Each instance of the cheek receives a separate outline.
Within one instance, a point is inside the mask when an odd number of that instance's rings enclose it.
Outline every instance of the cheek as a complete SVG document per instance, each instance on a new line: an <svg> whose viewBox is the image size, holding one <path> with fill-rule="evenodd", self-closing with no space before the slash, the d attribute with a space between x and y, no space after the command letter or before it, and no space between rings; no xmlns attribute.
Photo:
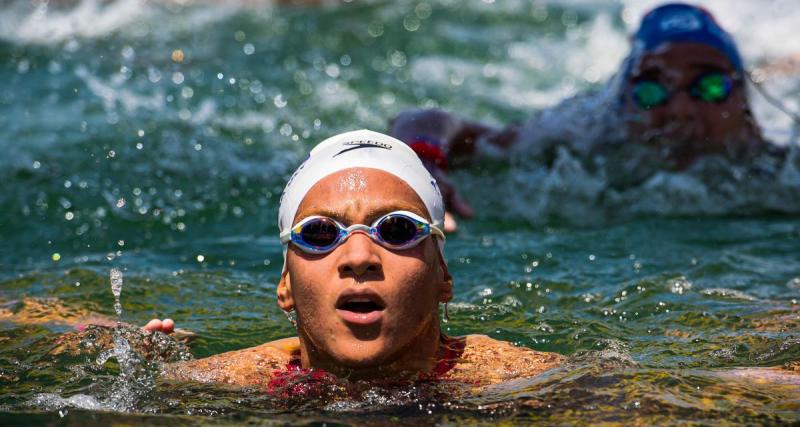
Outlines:
<svg viewBox="0 0 800 427"><path fill-rule="evenodd" d="M303 265L306 261L297 258L290 266L292 273L291 277L292 281L292 296L295 302L296 309L301 318L307 323L315 323L319 320L322 309L332 304L330 301L331 296L335 291L331 285L330 280L324 272L327 271L323 266L319 265L320 261L316 261L313 267Z"/></svg>
<svg viewBox="0 0 800 427"><path fill-rule="evenodd" d="M717 108L709 109L710 112L715 113L710 119L717 123L724 128L733 128L740 127L745 123L747 118L746 116L747 104L740 96L734 96L725 102L717 106Z"/></svg>
<svg viewBox="0 0 800 427"><path fill-rule="evenodd" d="M396 283L400 285L395 288L394 297L401 306L406 314L415 313L423 315L430 311L435 310L438 305L441 277L442 273L437 261L428 262L429 259L436 260L435 256L416 258L406 258L403 263L398 263L389 274L394 278L388 283Z"/></svg>

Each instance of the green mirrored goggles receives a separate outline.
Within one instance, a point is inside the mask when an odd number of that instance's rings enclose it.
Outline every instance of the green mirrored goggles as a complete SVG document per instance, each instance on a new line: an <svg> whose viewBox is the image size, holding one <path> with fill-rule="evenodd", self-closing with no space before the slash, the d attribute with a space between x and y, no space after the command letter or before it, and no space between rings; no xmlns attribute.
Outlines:
<svg viewBox="0 0 800 427"><path fill-rule="evenodd" d="M701 75L697 78L689 85L688 90L689 94L694 98L705 102L714 103L718 103L723 102L728 99L733 88L734 79L725 74L715 72ZM634 84L631 95L634 102L641 108L647 110L666 104L676 91L671 93L662 83L652 80L640 80Z"/></svg>

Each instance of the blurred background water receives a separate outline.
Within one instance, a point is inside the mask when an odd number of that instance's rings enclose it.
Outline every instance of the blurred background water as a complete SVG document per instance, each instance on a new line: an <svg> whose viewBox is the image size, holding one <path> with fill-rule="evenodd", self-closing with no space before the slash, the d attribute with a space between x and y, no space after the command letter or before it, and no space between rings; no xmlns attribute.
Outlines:
<svg viewBox="0 0 800 427"><path fill-rule="evenodd" d="M198 336L190 346L196 358L292 335L292 328L275 304L275 286L282 260L275 224L277 199L288 175L315 143L337 132L364 127L385 132L388 118L410 107L439 107L496 125L522 121L575 95L600 92L628 51L627 36L654 1L383 1L326 3L313 7L254 1L234 3L124 0L8 1L0 11L0 243L0 299L57 298L72 309L115 314L107 274L112 267L124 272L124 320L138 325L153 317L171 317ZM421 404L395 399L285 413L256 394L239 394L224 390L155 388L128 406L108 407L86 399L108 392L107 372L86 368L88 361L49 357L54 338L68 327L0 322L0 419L26 425L66 417L77 423L104 423L117 416L95 410L128 411L131 422L249 422L267 415L281 422L341 421L359 423L481 422L582 421L701 422L723 417L744 423L798 421L799 389L742 382L727 384L703 369L742 366L776 366L800 358L798 304L800 288L800 173L793 158L756 172L738 165L714 164L693 172L651 171L620 189L605 170L596 171L568 152L549 165L523 158L510 164L482 163L454 172L455 182L480 213L448 240L447 255L457 288L446 330L453 334L479 333L590 362L569 375L497 390L472 401ZM791 0L760 2L703 2L739 42L747 67L788 109L800 110L800 76L780 65L800 55L800 11ZM754 92L753 108L768 137L778 146L796 146L796 124ZM573 127L593 104L581 97L547 124ZM606 359L617 369L592 370ZM179 420L156 414L191 415Z"/></svg>

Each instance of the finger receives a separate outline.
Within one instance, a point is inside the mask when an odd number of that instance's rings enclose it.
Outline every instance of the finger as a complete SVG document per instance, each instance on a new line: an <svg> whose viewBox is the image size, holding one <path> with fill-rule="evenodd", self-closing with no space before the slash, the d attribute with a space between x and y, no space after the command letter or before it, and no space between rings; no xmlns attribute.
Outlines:
<svg viewBox="0 0 800 427"><path fill-rule="evenodd" d="M163 325L161 320L159 319L151 319L143 328L144 330L151 331L158 331L162 329Z"/></svg>
<svg viewBox="0 0 800 427"><path fill-rule="evenodd" d="M168 318L163 320L161 332L168 334L172 333L174 331L175 325L174 321Z"/></svg>
<svg viewBox="0 0 800 427"><path fill-rule="evenodd" d="M458 225L455 219L452 214L446 210L444 218L444 233L452 233L457 231Z"/></svg>

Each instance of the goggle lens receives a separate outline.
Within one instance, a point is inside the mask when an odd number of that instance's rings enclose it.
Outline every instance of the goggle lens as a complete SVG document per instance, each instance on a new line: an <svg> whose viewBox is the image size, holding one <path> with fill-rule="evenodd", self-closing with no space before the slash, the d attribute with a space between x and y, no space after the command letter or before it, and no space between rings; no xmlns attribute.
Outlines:
<svg viewBox="0 0 800 427"><path fill-rule="evenodd" d="M664 86L659 83L652 81L641 81L636 84L633 89L633 97L638 106L644 109L649 109L664 104L668 98L668 94Z"/></svg>
<svg viewBox="0 0 800 427"><path fill-rule="evenodd" d="M339 238L340 230L336 223L328 218L320 217L303 225L298 234L302 241L319 249L329 247L335 244Z"/></svg>
<svg viewBox="0 0 800 427"><path fill-rule="evenodd" d="M707 102L717 103L725 101L728 97L731 91L732 86L730 78L722 74L711 74L705 75L696 80L691 89L691 94L697 98Z"/></svg>
<svg viewBox="0 0 800 427"><path fill-rule="evenodd" d="M401 246L410 242L415 239L422 230L418 227L417 223L410 218L402 215L391 215L383 219L377 226L377 232L382 241L394 246ZM424 223L419 225L424 228Z"/></svg>

